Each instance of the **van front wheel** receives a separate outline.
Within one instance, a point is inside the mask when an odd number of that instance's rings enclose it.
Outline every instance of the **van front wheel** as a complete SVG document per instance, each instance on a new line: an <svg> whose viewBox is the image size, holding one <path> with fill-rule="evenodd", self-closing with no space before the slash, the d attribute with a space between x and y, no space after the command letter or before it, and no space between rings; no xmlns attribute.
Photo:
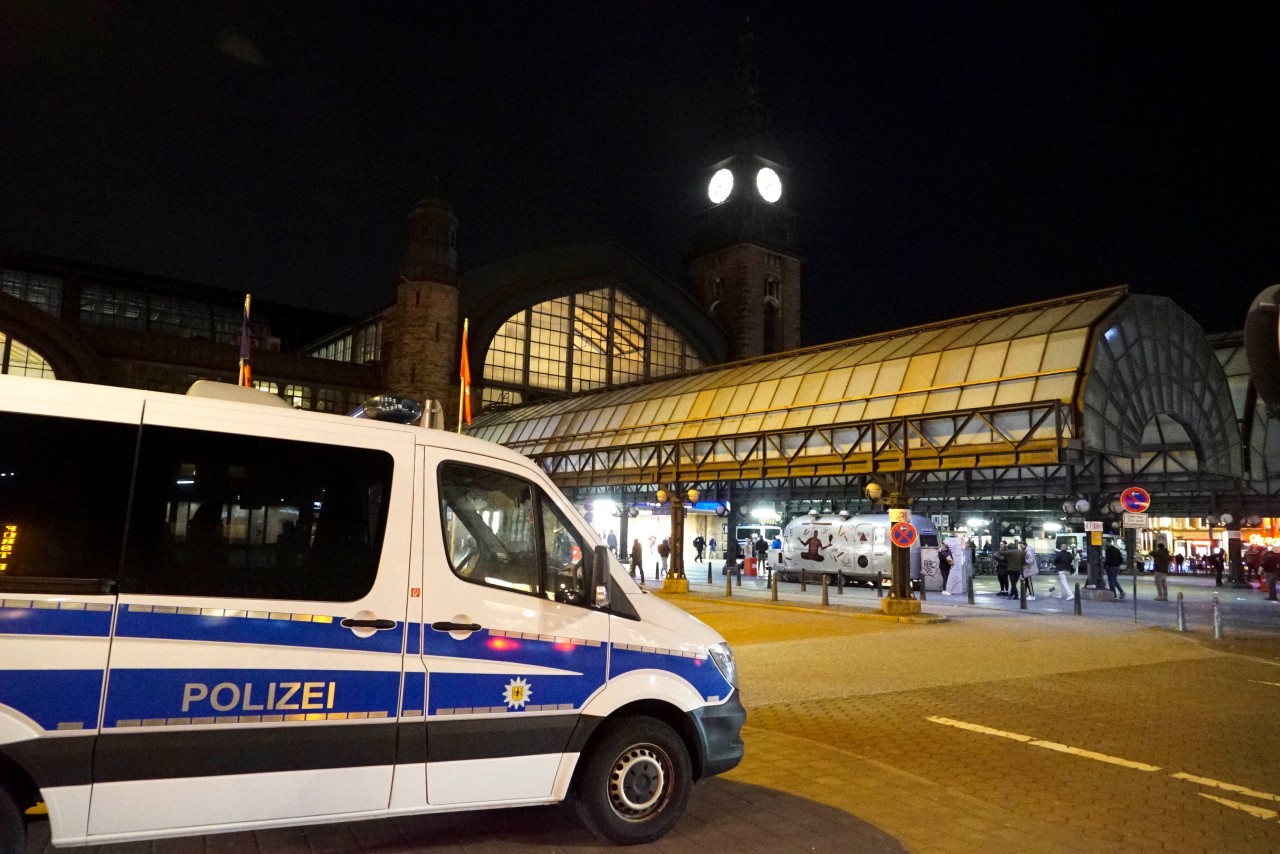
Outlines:
<svg viewBox="0 0 1280 854"><path fill-rule="evenodd" d="M684 812L692 793L692 764L683 741L668 725L654 719L642 717L626 717L606 724L586 758L576 790L577 812L585 827L601 839L618 844L637 844L655 841L671 829Z"/></svg>
<svg viewBox="0 0 1280 854"><path fill-rule="evenodd" d="M0 852L23 852L26 848L26 821L22 810L3 784L0 782Z"/></svg>

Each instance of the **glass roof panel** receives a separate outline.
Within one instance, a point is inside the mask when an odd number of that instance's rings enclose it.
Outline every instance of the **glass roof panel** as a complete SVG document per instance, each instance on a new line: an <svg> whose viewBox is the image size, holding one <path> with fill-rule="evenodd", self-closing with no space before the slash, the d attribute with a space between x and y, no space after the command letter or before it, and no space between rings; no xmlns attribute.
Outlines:
<svg viewBox="0 0 1280 854"><path fill-rule="evenodd" d="M807 374L801 378L801 384L797 392L794 405L807 406L819 401L823 382L825 374Z"/></svg>
<svg viewBox="0 0 1280 854"><path fill-rule="evenodd" d="M995 404L1000 405L1027 403L1033 399L1035 388L1035 379L1030 378L1018 380L1007 380L999 383L994 400Z"/></svg>
<svg viewBox="0 0 1280 854"><path fill-rule="evenodd" d="M967 376L974 350L971 346L966 348L950 349L942 352L938 368L935 374L934 386L943 387L962 384Z"/></svg>
<svg viewBox="0 0 1280 854"><path fill-rule="evenodd" d="M741 385L732 390L733 392L729 406L726 412L739 413L743 413L749 411L752 398L756 390L757 385L753 383Z"/></svg>
<svg viewBox="0 0 1280 854"><path fill-rule="evenodd" d="M906 394L897 397L893 410L893 416L898 417L917 415L925 411L927 394L922 393Z"/></svg>
<svg viewBox="0 0 1280 854"><path fill-rule="evenodd" d="M864 398L870 394L880 367L880 363L870 363L864 365L860 365L854 369L845 397L850 398Z"/></svg>
<svg viewBox="0 0 1280 854"><path fill-rule="evenodd" d="M904 358L883 362L872 390L872 395L880 395L897 392L903 388L903 380L910 359Z"/></svg>
<svg viewBox="0 0 1280 854"><path fill-rule="evenodd" d="M1007 340L1018 337L1035 315L1024 313L1009 316L1005 322L1000 324L986 334L983 339L983 343Z"/></svg>
<svg viewBox="0 0 1280 854"><path fill-rule="evenodd" d="M779 381L775 380L769 380L757 384L751 400L748 407L753 411L766 411L771 407L773 398L777 391Z"/></svg>
<svg viewBox="0 0 1280 854"><path fill-rule="evenodd" d="M935 352L913 356L910 360L908 368L902 383L902 389L909 390L927 388L935 384L933 380L941 357L941 353Z"/></svg>
<svg viewBox="0 0 1280 854"><path fill-rule="evenodd" d="M925 412L949 412L958 408L961 393L959 389L949 389L929 393L925 408Z"/></svg>
<svg viewBox="0 0 1280 854"><path fill-rule="evenodd" d="M1055 332L1048 336L1045 353L1042 363L1041 369L1045 371L1069 369L1079 369L1083 361L1087 343L1088 330L1084 328Z"/></svg>
<svg viewBox="0 0 1280 854"><path fill-rule="evenodd" d="M833 363L833 367L851 367L860 364L863 360L864 355L872 350L875 345L868 343L863 343L859 344L851 344L846 348L842 348L844 353Z"/></svg>
<svg viewBox="0 0 1280 854"><path fill-rule="evenodd" d="M789 376L778 381L778 386L771 404L771 408L778 409L789 407L793 404L802 378L798 376Z"/></svg>
<svg viewBox="0 0 1280 854"><path fill-rule="evenodd" d="M833 423L839 424L857 422L863 420L867 405L865 400L858 400L842 404L838 407Z"/></svg>
<svg viewBox="0 0 1280 854"><path fill-rule="evenodd" d="M820 399L824 401L835 401L843 399L846 395L846 390L853 372L851 368L840 368L828 372L824 375L822 388L819 394Z"/></svg>
<svg viewBox="0 0 1280 854"><path fill-rule="evenodd" d="M1069 314L1074 307L1071 303L1049 307L1041 310L1021 331L1021 335L1025 336L1049 333Z"/></svg>
<svg viewBox="0 0 1280 854"><path fill-rule="evenodd" d="M958 409L971 409L992 406L997 385L991 383L967 387L962 391Z"/></svg>
<svg viewBox="0 0 1280 854"><path fill-rule="evenodd" d="M980 382L997 379L1003 375L1005 360L1009 346L1007 341L1003 341L980 345L975 348L966 379L968 383Z"/></svg>
<svg viewBox="0 0 1280 854"><path fill-rule="evenodd" d="M964 333L957 337L951 346L966 346L975 345L983 341L991 331L1000 327L1005 318L989 318L982 320L972 321Z"/></svg>
<svg viewBox="0 0 1280 854"><path fill-rule="evenodd" d="M1076 305L1057 327L1059 329L1066 329L1090 326L1117 303L1117 298L1112 296L1106 296L1084 302Z"/></svg>
<svg viewBox="0 0 1280 854"><path fill-rule="evenodd" d="M868 401L863 416L865 420L883 419L892 416L896 397L892 397L879 398Z"/></svg>
<svg viewBox="0 0 1280 854"><path fill-rule="evenodd" d="M1077 376L1073 373L1046 377L1042 377L1037 380L1034 400L1040 401L1056 399L1066 402L1071 401Z"/></svg>
<svg viewBox="0 0 1280 854"><path fill-rule="evenodd" d="M1017 338L1010 342L1004 369L1004 375L1025 375L1039 372L1043 356L1047 335L1037 335L1031 337Z"/></svg>

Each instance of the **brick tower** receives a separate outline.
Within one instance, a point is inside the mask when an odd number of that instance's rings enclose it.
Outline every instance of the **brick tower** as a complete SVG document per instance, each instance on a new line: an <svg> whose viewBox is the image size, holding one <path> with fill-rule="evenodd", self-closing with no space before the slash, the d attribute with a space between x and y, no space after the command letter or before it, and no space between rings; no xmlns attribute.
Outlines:
<svg viewBox="0 0 1280 854"><path fill-rule="evenodd" d="M704 171L703 198L709 206L700 211L694 244L688 260L692 294L727 331L731 361L794 348L800 345L801 258L798 253L795 219L790 207L790 172L778 147L769 134L767 113L759 96L755 41L748 19L740 35L733 97L727 118L725 135L715 146L710 166Z"/></svg>
<svg viewBox="0 0 1280 854"><path fill-rule="evenodd" d="M409 216L408 246L391 307L385 321L384 331L387 356L383 377L393 393L407 395L420 401L437 400L444 406L446 428L456 424L457 410L460 329L456 239L457 219L449 205L436 190L419 202Z"/></svg>

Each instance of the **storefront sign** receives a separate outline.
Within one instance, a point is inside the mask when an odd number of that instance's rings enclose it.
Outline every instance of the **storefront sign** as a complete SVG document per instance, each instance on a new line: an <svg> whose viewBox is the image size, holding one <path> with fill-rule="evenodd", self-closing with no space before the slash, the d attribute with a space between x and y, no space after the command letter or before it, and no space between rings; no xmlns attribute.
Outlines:
<svg viewBox="0 0 1280 854"><path fill-rule="evenodd" d="M1094 546L1103 546L1103 535L1101 531L1090 532L1090 544Z"/></svg>
<svg viewBox="0 0 1280 854"><path fill-rule="evenodd" d="M1084 521L1084 530L1087 532L1103 532L1103 523L1100 519L1096 521Z"/></svg>
<svg viewBox="0 0 1280 854"><path fill-rule="evenodd" d="M1242 538L1240 530L1226 530L1226 536L1228 540L1234 539L1238 540Z"/></svg>

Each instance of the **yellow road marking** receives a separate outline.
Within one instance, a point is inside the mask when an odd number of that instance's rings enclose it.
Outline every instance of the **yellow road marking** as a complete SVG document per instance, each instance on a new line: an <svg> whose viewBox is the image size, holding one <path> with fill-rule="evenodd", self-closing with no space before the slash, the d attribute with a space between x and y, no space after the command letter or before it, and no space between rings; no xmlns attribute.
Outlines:
<svg viewBox="0 0 1280 854"><path fill-rule="evenodd" d="M1280 795L1254 790L1241 786L1213 779L1196 776L1180 772L1170 775L1174 778L1188 781L1201 785L1212 787L1262 800L1267 800L1280 803Z"/></svg>
<svg viewBox="0 0 1280 854"><path fill-rule="evenodd" d="M1280 683L1267 681L1257 680L1247 680L1256 684L1263 684L1278 687L1280 687Z"/></svg>
<svg viewBox="0 0 1280 854"><path fill-rule="evenodd" d="M1201 792L1200 796L1236 810L1242 811L1261 819L1268 820L1276 818L1280 814L1272 810L1242 803Z"/></svg>
<svg viewBox="0 0 1280 854"><path fill-rule="evenodd" d="M1151 772L1160 770L1160 767L1082 749L1049 741L1034 740L1029 743L1036 746L1124 767L1136 770Z"/></svg>
<svg viewBox="0 0 1280 854"><path fill-rule="evenodd" d="M1033 742L1033 737L1025 735L1003 731L971 723L941 717L932 716L925 718L933 722L983 734L997 736L1021 742Z"/></svg>
<svg viewBox="0 0 1280 854"><path fill-rule="evenodd" d="M972 723L934 716L925 718L929 721L978 733L997 736L1064 753L1142 771L1158 771L1160 767L1053 742L1036 739L1032 736L995 729Z"/></svg>

